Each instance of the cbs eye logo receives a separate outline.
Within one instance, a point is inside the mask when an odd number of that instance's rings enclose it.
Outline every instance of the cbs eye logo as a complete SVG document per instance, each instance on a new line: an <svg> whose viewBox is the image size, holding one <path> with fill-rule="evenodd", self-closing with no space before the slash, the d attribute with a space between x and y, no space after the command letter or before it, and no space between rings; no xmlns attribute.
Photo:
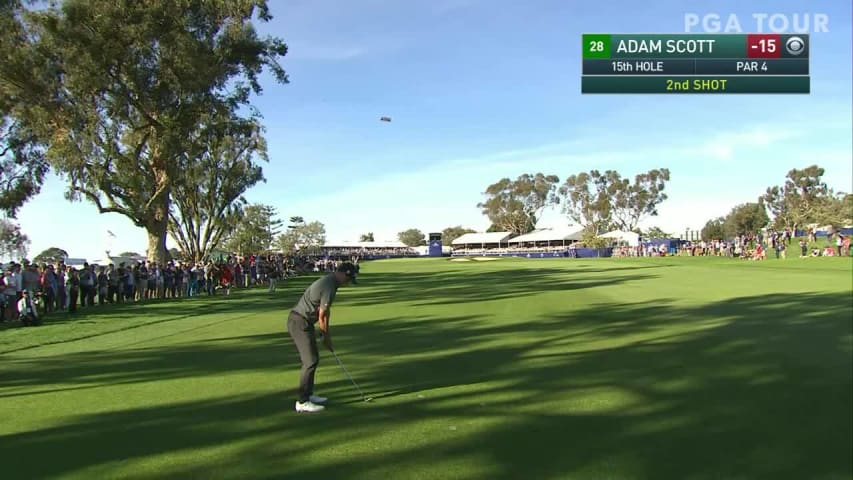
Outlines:
<svg viewBox="0 0 853 480"><path fill-rule="evenodd" d="M805 50L805 43L803 39L799 37L794 36L789 38L786 42L785 47L787 52L791 55L798 56L802 54Z"/></svg>

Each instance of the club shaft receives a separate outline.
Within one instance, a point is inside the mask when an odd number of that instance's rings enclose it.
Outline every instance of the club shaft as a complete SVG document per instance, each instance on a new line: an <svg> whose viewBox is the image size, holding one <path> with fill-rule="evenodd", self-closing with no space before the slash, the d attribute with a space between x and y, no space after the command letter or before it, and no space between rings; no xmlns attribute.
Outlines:
<svg viewBox="0 0 853 480"><path fill-rule="evenodd" d="M351 376L348 371L334 351L331 351L337 362L351 382L356 388L364 399L365 396L364 393Z"/></svg>

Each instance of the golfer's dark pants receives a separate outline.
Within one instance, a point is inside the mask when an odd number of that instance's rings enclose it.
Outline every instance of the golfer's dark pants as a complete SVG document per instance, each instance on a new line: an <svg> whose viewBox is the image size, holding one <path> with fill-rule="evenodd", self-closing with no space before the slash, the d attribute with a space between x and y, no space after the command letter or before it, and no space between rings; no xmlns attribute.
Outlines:
<svg viewBox="0 0 853 480"><path fill-rule="evenodd" d="M299 402L307 402L313 393L315 373L319 360L318 350L315 333L314 325L305 318L295 313L291 312L289 315L287 325L289 333L299 353L302 366L298 394L299 398Z"/></svg>

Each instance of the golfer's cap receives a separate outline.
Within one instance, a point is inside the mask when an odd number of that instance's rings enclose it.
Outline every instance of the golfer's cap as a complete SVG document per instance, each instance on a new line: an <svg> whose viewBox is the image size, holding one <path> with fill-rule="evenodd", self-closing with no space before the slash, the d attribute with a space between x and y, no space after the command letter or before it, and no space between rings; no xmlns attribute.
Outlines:
<svg viewBox="0 0 853 480"><path fill-rule="evenodd" d="M337 271L345 274L349 278L350 278L352 283L357 283L356 279L357 273L357 269L351 262L345 262L338 266Z"/></svg>

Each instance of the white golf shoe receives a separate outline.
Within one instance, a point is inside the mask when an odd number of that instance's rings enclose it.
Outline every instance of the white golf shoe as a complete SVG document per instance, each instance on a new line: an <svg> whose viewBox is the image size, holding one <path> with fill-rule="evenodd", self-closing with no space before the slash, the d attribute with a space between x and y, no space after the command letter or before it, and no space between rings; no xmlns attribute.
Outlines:
<svg viewBox="0 0 853 480"><path fill-rule="evenodd" d="M308 402L296 402L295 407L296 412L314 413L323 411L325 407L321 405L317 405L309 400Z"/></svg>
<svg viewBox="0 0 853 480"><path fill-rule="evenodd" d="M328 399L325 397L320 396L316 395L311 395L309 398L310 402L316 404L321 404L326 403Z"/></svg>

